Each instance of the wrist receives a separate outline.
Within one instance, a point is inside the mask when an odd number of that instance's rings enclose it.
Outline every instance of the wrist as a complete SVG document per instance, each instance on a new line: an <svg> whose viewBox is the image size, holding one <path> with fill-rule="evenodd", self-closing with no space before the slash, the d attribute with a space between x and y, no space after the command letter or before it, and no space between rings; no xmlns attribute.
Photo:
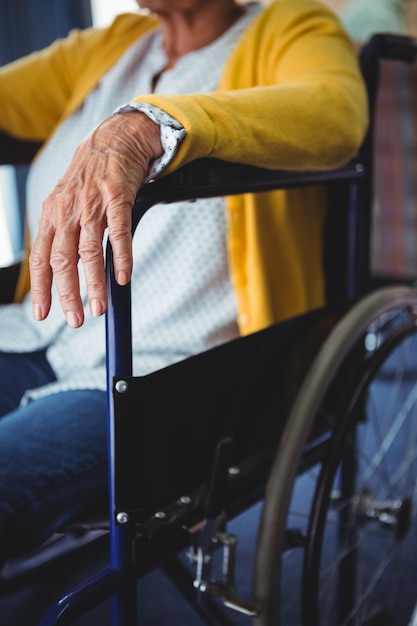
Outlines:
<svg viewBox="0 0 417 626"><path fill-rule="evenodd" d="M163 152L163 148L160 136L160 128L158 124L136 109L131 109L125 117L125 130L133 139L134 138L141 150L146 153L150 161L159 158Z"/></svg>
<svg viewBox="0 0 417 626"><path fill-rule="evenodd" d="M149 166L146 178L145 183L155 179L167 166L173 159L185 136L185 129L176 119L157 107L144 103L132 101L131 103L123 106L116 110L114 114L135 113L142 113L157 126L159 135L158 150L155 151L155 155ZM159 147L161 147L161 151L159 153Z"/></svg>

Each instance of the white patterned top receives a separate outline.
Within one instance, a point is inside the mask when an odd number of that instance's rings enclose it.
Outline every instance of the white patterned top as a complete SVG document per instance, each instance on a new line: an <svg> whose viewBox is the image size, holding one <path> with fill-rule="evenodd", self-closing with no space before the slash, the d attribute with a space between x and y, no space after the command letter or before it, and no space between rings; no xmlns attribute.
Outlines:
<svg viewBox="0 0 417 626"><path fill-rule="evenodd" d="M237 337L236 302L229 276L226 247L225 200L217 198L157 206L151 209L142 220L134 240L134 265L132 288L135 375L143 375ZM36 233L42 201L50 192L67 167L76 147L87 133L104 118L135 96L152 92L152 80L167 63L159 31L153 30L138 40L105 76L79 109L59 127L32 167L28 183L28 214L30 233ZM21 305L0 306L0 351L25 352L47 347L47 355L59 381L26 393L23 401L64 390L80 388L105 388L105 341L104 318L95 318L89 313L82 269L80 264L80 284L86 310L84 325L79 329L71 329L66 325L55 291L50 315L42 323L32 320L30 298ZM227 59L245 30L261 9L258 3L247 4L245 14L215 42L181 58L173 68L163 72L158 81L155 91L162 94L204 92L216 89Z"/></svg>

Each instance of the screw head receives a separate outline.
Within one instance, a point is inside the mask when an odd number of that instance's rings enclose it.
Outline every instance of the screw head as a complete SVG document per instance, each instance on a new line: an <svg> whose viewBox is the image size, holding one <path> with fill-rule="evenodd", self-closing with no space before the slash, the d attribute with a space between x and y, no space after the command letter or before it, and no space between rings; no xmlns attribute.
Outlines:
<svg viewBox="0 0 417 626"><path fill-rule="evenodd" d="M166 517L166 513L163 511L159 511L154 514L154 518L160 520L164 520Z"/></svg>
<svg viewBox="0 0 417 626"><path fill-rule="evenodd" d="M124 380L120 380L116 382L115 386L115 390L119 393L125 393L128 389L128 385L126 381Z"/></svg>
<svg viewBox="0 0 417 626"><path fill-rule="evenodd" d="M125 512L118 512L116 516L116 521L120 524L126 524L129 520L129 515Z"/></svg>

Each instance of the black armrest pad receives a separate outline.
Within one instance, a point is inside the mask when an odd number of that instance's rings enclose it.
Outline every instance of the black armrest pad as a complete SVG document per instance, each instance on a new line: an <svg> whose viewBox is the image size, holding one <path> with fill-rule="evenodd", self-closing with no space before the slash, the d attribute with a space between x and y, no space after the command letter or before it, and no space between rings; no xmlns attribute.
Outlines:
<svg viewBox="0 0 417 626"><path fill-rule="evenodd" d="M29 164L32 160L34 156L41 146L41 142L31 141L24 141L12 137L6 133L0 132L0 165L4 165L8 164L13 165L18 165Z"/></svg>

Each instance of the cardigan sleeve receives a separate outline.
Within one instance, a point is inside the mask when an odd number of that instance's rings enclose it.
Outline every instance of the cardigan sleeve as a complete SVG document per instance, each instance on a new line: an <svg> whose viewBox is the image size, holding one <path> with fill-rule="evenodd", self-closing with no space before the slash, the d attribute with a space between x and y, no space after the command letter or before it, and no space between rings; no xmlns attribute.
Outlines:
<svg viewBox="0 0 417 626"><path fill-rule="evenodd" d="M159 96L155 95L139 95L137 99L160 107L179 121L186 129L187 135L170 169L200 157L214 157L227 160L280 169L301 169L335 167L347 161L358 150L367 126L367 107L366 92L359 69L355 47L335 15L328 9L314 0L281 0L274 3L258 17L243 37L228 62L219 91L203 94Z"/></svg>
<svg viewBox="0 0 417 626"><path fill-rule="evenodd" d="M102 29L90 28L82 30L73 29L66 38L57 40L46 48L21 58L0 68L0 131L6 132L16 138L43 142L50 137L58 123L73 112L97 85L102 77L120 57L131 43L156 24L153 18L131 14L122 14L109 27Z"/></svg>
<svg viewBox="0 0 417 626"><path fill-rule="evenodd" d="M80 31L73 31L66 40L58 40L46 49L33 53L3 67L0 71L0 96L2 103L0 110L0 129L18 138L42 141L48 137L64 113L68 100L71 95L73 82L80 64L79 50L85 34Z"/></svg>

